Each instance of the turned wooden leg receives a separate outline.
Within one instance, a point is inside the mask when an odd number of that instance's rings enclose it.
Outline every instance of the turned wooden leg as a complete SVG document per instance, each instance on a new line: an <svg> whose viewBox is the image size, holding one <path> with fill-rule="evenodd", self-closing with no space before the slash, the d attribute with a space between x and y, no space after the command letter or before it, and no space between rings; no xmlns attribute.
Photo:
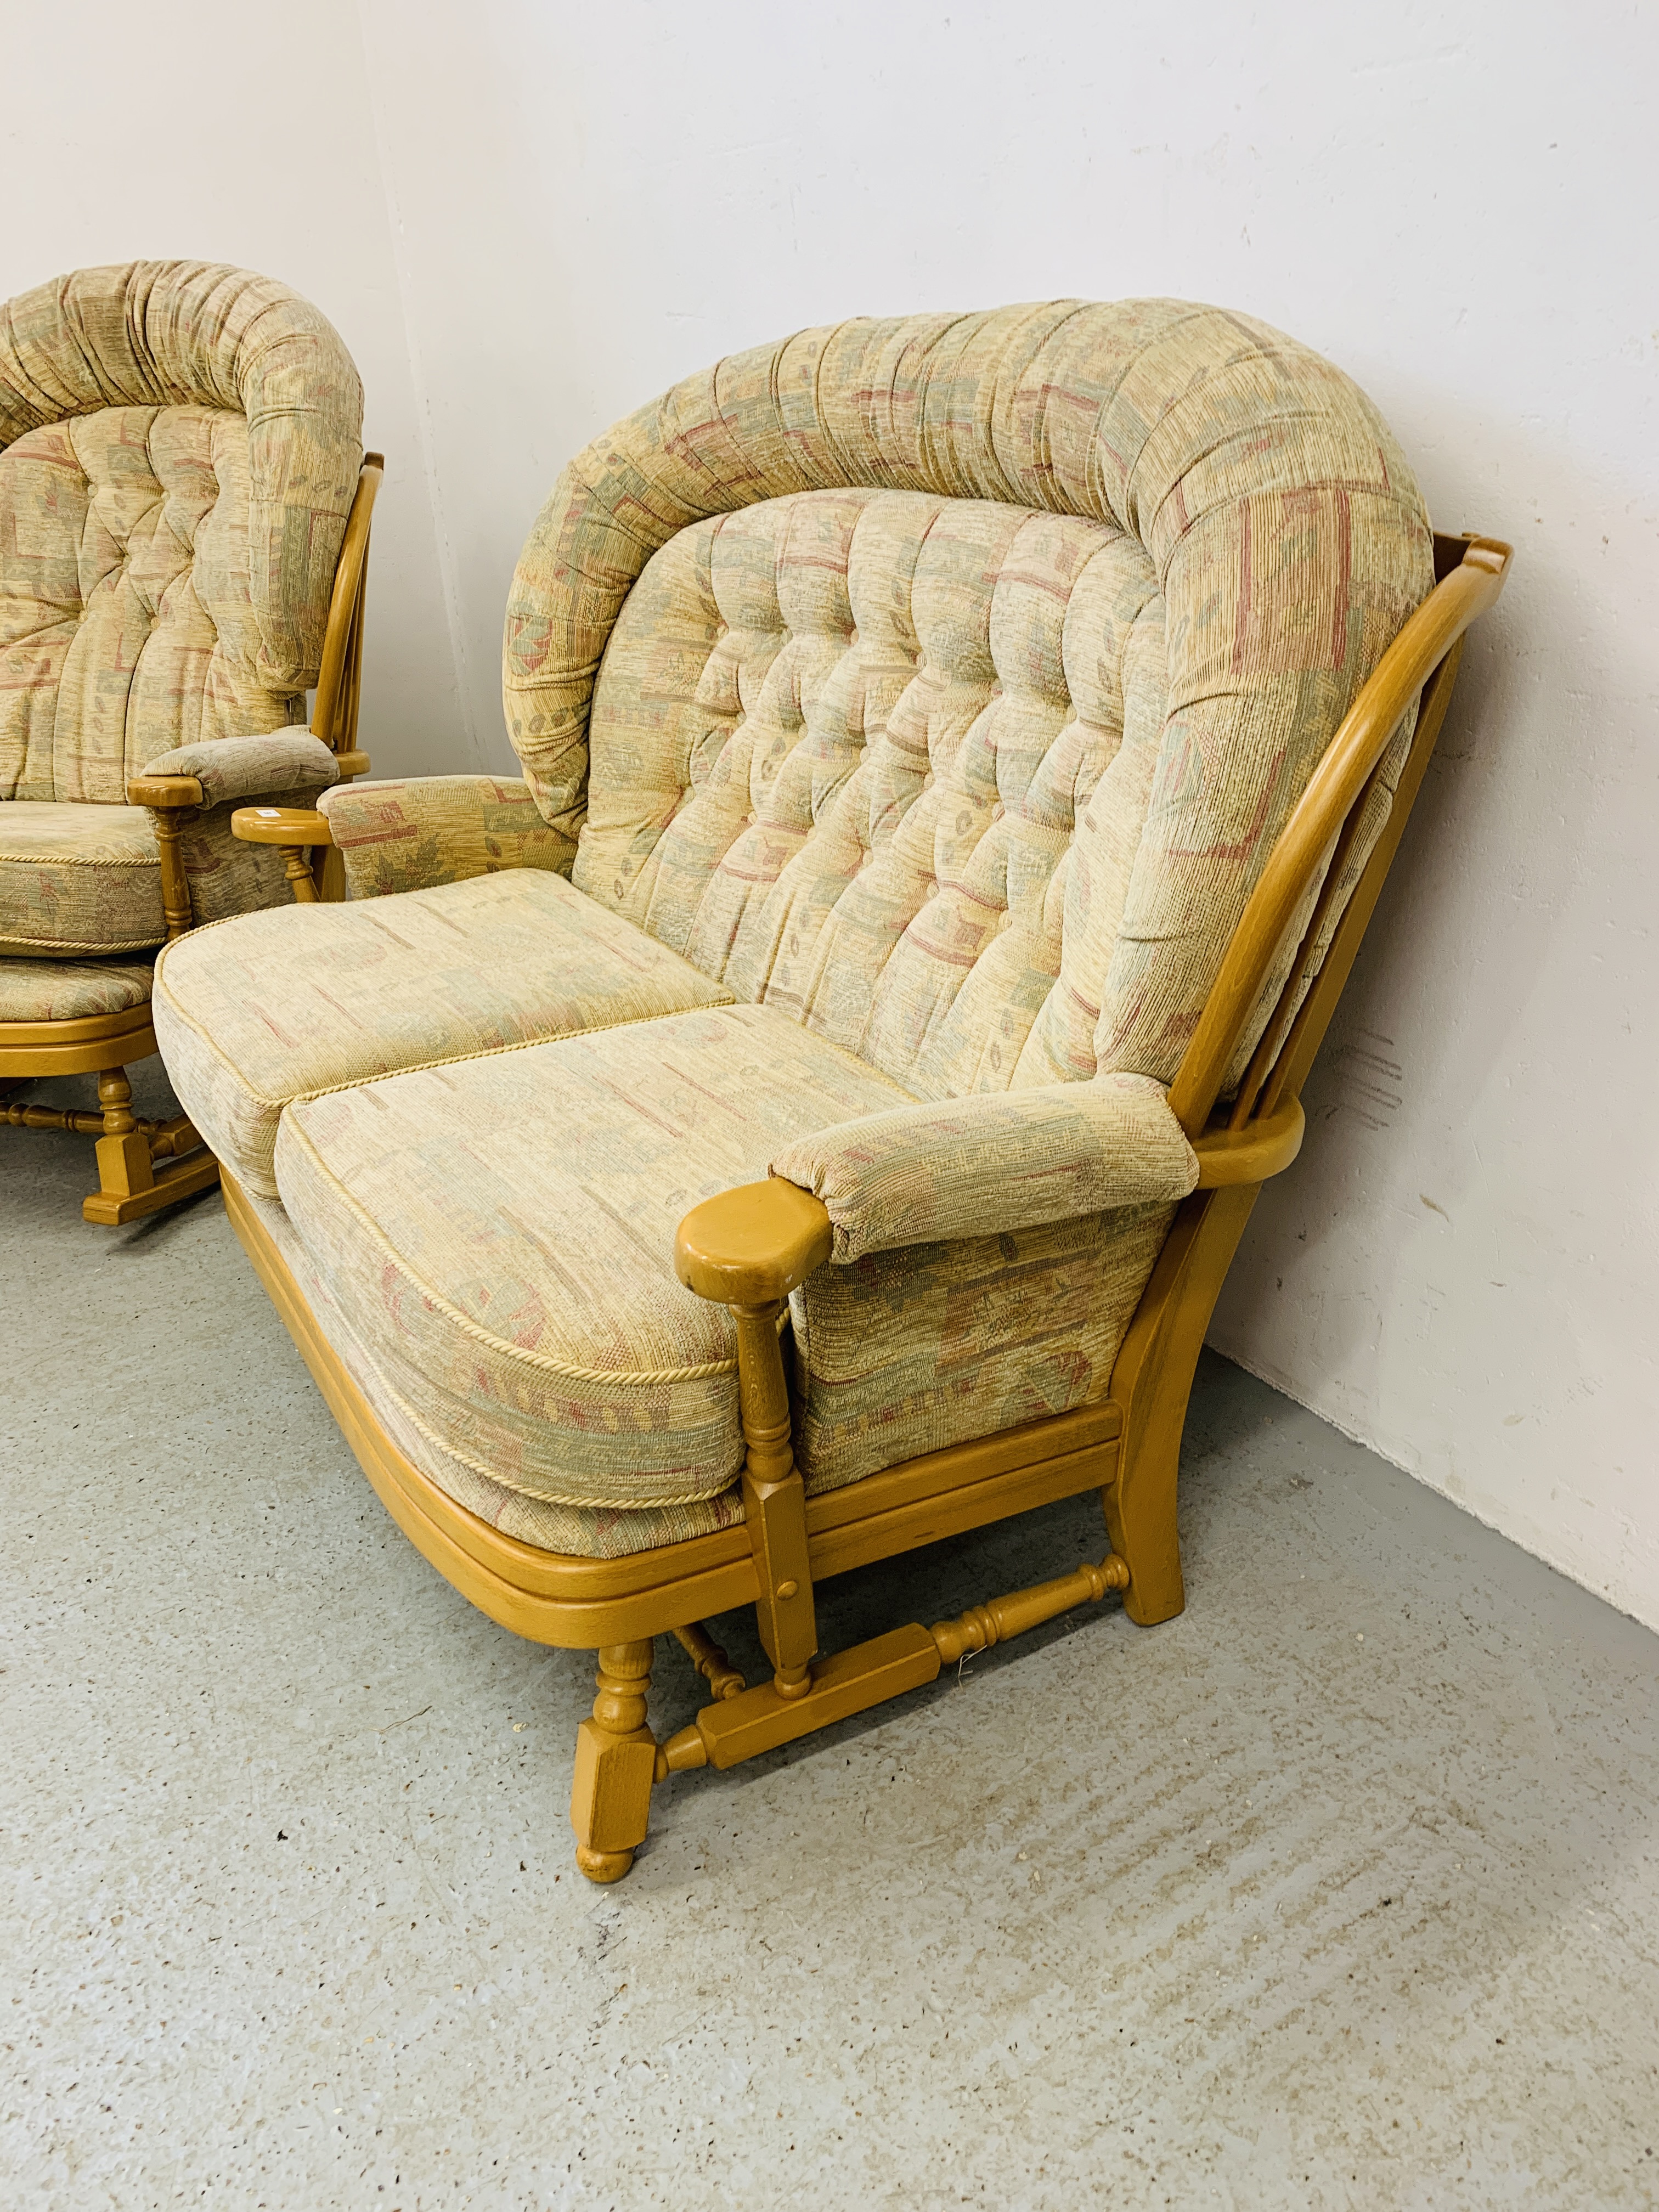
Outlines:
<svg viewBox="0 0 1659 2212"><path fill-rule="evenodd" d="M188 932L193 924L193 905L184 858L182 831L195 825L199 817L197 807L158 806L152 814L159 849L164 919L168 941L173 942Z"/></svg>
<svg viewBox="0 0 1659 2212"><path fill-rule="evenodd" d="M312 866L310 851L306 848L284 846L281 849L285 866L285 873L295 901L299 903L318 902L319 892Z"/></svg>
<svg viewBox="0 0 1659 2212"><path fill-rule="evenodd" d="M95 1146L101 1191L113 1198L128 1198L153 1188L155 1182L149 1138L139 1129L131 1109L131 1090L123 1068L118 1067L101 1072L98 1078L99 1101L103 1111L103 1133Z"/></svg>
<svg viewBox="0 0 1659 2212"><path fill-rule="evenodd" d="M592 1716L579 1725L570 1818L577 1838L576 1860L580 1870L592 1881L610 1884L626 1875L647 1832L657 1747L645 1720L653 1647L649 1638L600 1648L598 1655L597 1692Z"/></svg>

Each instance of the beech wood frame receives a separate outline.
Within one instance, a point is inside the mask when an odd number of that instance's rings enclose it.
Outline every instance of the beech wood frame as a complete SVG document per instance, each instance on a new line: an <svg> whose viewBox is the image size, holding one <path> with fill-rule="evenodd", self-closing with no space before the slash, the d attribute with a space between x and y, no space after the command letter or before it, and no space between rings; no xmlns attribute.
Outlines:
<svg viewBox="0 0 1659 2212"><path fill-rule="evenodd" d="M617 1560L557 1555L505 1535L452 1499L396 1448L324 1335L270 1235L228 1172L222 1178L231 1221L369 1480L404 1533L462 1595L498 1624L542 1644L598 1650L598 1697L579 1732L571 1808L580 1867L599 1882L625 1875L647 1831L652 1789L672 1773L709 1764L724 1767L933 1679L944 1664L1116 1589L1132 1620L1147 1626L1175 1616L1185 1604L1175 1515L1179 1451L1191 1381L1216 1298L1263 1182L1296 1158L1304 1127L1299 1094L1352 964L1421 783L1448 708L1468 628L1502 592L1511 549L1484 537L1435 538L1437 587L1401 629L1332 739L1251 894L1169 1096L1201 1164L1199 1186L1179 1206L1099 1402L902 1462L826 1495L807 1498L793 1457L790 1408L776 1328L789 1291L829 1256L830 1218L815 1197L781 1180L741 1187L695 1207L680 1226L675 1257L684 1281L734 1313L745 1455L744 1524ZM826 1659L817 1656L812 1587L827 1577L1097 1487L1111 1549L1103 1561L926 1629L914 1623ZM1290 992L1316 945L1382 754L1414 699L1419 718L1389 815L1304 1002L1276 1050L1272 1022L1231 1105L1217 1106L1226 1071L1310 883L1324 882L1291 971ZM688 1728L659 1746L645 1723L653 1638L672 1632L709 1683L713 1700ZM752 1603L772 1680L747 1688L702 1625L708 1616Z"/></svg>
<svg viewBox="0 0 1659 2212"><path fill-rule="evenodd" d="M82 1201L84 1219L112 1227L142 1218L212 1186L220 1166L185 1115L161 1122L134 1116L126 1067L158 1051L149 1002L113 1013L43 1023L0 1023L0 1125L94 1133L100 1186ZM385 468L382 455L370 453L362 459L334 579L310 731L334 751L343 781L368 772L369 759L356 750L368 549L374 504ZM201 783L191 776L139 776L128 782L128 802L155 809L167 941L183 936L196 922L180 840L204 801ZM100 1108L97 1113L10 1103L15 1091L48 1077L96 1073ZM344 896L341 856L330 851L321 867L304 869L307 896L337 899Z"/></svg>

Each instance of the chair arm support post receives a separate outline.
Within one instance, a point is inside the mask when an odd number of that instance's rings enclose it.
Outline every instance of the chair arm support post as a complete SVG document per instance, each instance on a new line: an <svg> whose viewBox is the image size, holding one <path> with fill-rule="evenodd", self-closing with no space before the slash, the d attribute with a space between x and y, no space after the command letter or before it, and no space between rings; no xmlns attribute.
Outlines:
<svg viewBox="0 0 1659 2212"><path fill-rule="evenodd" d="M756 1580L757 1621L763 1646L774 1667L774 1689L785 1700L804 1696L810 1689L817 1635L802 1480L793 1459L789 1401L778 1332L789 1292L828 1258L832 1240L829 1215L819 1201L794 1185L776 1178L731 1189L692 1208L679 1224L675 1256L679 1278L696 1294L727 1306L735 1323L740 1409L746 1452L742 1486Z"/></svg>
<svg viewBox="0 0 1659 2212"><path fill-rule="evenodd" d="M740 1411L747 1451L741 1487L757 1582L757 1615L762 1644L774 1666L774 1688L786 1699L805 1695L811 1686L811 1666L817 1644L803 1480L793 1460L788 1397L779 1335L782 1301L730 1308L737 1328Z"/></svg>
<svg viewBox="0 0 1659 2212"><path fill-rule="evenodd" d="M199 781L191 775L140 775L130 779L127 785L128 803L151 810L159 854L164 923L169 943L189 932L194 922L193 904L183 854L182 833L197 822L204 795Z"/></svg>
<svg viewBox="0 0 1659 2212"><path fill-rule="evenodd" d="M285 874L295 903L319 903L319 888L309 848L332 847L332 839L327 817L318 810L257 806L235 809L230 820L234 836L244 842L278 846L285 863Z"/></svg>
<svg viewBox="0 0 1659 2212"><path fill-rule="evenodd" d="M156 814L155 827L160 859L164 920L169 943L186 933L193 924L193 904L183 856L182 833L185 825L198 819L195 810L183 808Z"/></svg>

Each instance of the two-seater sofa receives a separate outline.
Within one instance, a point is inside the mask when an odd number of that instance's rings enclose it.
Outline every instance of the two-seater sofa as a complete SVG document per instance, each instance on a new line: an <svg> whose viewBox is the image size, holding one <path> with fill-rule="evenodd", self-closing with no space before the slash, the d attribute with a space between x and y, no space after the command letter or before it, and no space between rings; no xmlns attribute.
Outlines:
<svg viewBox="0 0 1659 2212"><path fill-rule="evenodd" d="M680 1768L732 1763L932 1677L945 1662L1112 1588L1148 1624L1182 1607L1174 1484L1185 1396L1212 1304L1261 1180L1296 1156L1298 1095L1445 710L1462 629L1502 587L1505 548L1434 538L1410 468L1374 407L1319 356L1237 314L1159 300L845 323L726 360L613 428L565 471L522 552L507 611L503 702L522 781L465 775L333 790L320 801L353 900L222 922L167 947L156 967L155 1026L179 1097L222 1160L231 1216L373 1481L415 1542L476 1604L524 1635L599 1651L599 1695L579 1743L572 1812L584 1871L614 1880L644 1837L652 1786ZM1092 1486L1103 1490L1111 1553L1040 1589L822 1657L811 1592L824 1576ZM675 1632L714 1692L695 1724L659 1746L645 1723L653 1638ZM702 1624L753 1603L774 1678L747 1689Z"/></svg>

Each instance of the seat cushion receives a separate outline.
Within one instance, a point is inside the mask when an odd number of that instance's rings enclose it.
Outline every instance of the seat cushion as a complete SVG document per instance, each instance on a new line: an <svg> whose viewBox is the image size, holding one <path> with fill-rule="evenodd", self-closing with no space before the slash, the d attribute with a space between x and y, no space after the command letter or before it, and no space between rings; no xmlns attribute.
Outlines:
<svg viewBox="0 0 1659 2212"><path fill-rule="evenodd" d="M28 959L0 959L0 1024L77 1020L122 1012L143 1005L150 994L152 970L149 960L109 962Z"/></svg>
<svg viewBox="0 0 1659 2212"><path fill-rule="evenodd" d="M404 1429L425 1440L424 1469L458 1495L454 1467L556 1504L637 1510L713 1498L730 1486L743 1461L732 1323L726 1311L684 1289L673 1270L673 1237L684 1213L705 1196L763 1175L776 1146L817 1127L905 1102L891 1080L767 1008L728 1006L700 1011L373 1081L293 1104L283 1114L275 1156L276 1184L291 1223L374 1371L365 1392L397 1407Z"/></svg>
<svg viewBox="0 0 1659 2212"><path fill-rule="evenodd" d="M730 995L674 953L544 871L512 871L358 904L292 907L238 917L193 933L168 946L157 963L154 1012L159 1043L179 1097L212 1148L251 1190L276 1195L271 1154L285 1104L380 1076L726 1000Z"/></svg>
<svg viewBox="0 0 1659 2212"><path fill-rule="evenodd" d="M437 1445L410 1418L400 1398L387 1389L348 1317L299 1237L280 1202L246 1190L246 1201L275 1243L322 1334L357 1383L393 1445L462 1506L507 1535L551 1553L582 1557L623 1558L739 1525L744 1517L741 1490L735 1483L713 1497L642 1510L569 1506L504 1482L485 1469Z"/></svg>
<svg viewBox="0 0 1659 2212"><path fill-rule="evenodd" d="M124 805L21 800L0 801L0 953L61 957L79 953L102 955L150 948L165 939L158 847L146 810Z"/></svg>

